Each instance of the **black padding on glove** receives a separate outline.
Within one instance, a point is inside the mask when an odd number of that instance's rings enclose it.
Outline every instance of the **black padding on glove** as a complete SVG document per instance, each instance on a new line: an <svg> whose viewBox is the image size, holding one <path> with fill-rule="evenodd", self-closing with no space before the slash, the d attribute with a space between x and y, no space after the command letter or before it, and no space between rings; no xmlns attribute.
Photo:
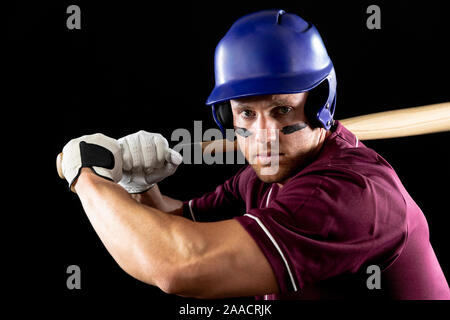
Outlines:
<svg viewBox="0 0 450 320"><path fill-rule="evenodd" d="M92 144L81 141L79 145L80 147L80 153L81 157L82 167L93 167L93 166L106 168L107 169L113 169L115 164L114 156L111 151L103 147L96 144Z"/></svg>

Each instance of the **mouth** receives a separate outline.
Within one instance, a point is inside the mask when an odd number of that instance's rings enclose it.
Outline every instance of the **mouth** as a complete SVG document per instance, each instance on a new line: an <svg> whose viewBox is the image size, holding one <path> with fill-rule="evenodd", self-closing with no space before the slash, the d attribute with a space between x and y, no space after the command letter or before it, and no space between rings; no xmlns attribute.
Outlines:
<svg viewBox="0 0 450 320"><path fill-rule="evenodd" d="M267 165L271 164L275 162L279 162L281 158L285 156L285 154L283 153L279 153L273 154L269 152L265 153L260 153L253 156L253 163L257 163L261 165Z"/></svg>

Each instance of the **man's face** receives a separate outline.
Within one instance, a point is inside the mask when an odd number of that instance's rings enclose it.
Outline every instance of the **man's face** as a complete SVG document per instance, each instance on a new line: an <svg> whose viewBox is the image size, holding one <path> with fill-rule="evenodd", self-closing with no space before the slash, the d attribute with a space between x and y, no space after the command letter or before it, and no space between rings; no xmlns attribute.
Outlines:
<svg viewBox="0 0 450 320"><path fill-rule="evenodd" d="M268 183L277 182L282 184L302 167L309 163L313 155L317 152L321 142L324 138L326 131L321 128L312 129L306 118L304 108L308 93L299 93L295 94L284 94L259 96L230 100L233 116L233 120L237 135L237 139L240 149L261 180Z"/></svg>

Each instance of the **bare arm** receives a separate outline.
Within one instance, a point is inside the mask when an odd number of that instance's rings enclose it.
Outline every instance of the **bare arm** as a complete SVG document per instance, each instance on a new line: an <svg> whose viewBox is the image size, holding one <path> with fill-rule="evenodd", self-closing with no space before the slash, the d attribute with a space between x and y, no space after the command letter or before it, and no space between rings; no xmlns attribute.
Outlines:
<svg viewBox="0 0 450 320"><path fill-rule="evenodd" d="M135 194L131 194L132 198L142 204L155 208L164 212L172 214L181 216L183 213L183 202L164 195L161 193L157 184L155 186L143 193Z"/></svg>
<svg viewBox="0 0 450 320"><path fill-rule="evenodd" d="M139 203L131 198L129 194L118 185L95 175L88 169L83 169L75 188L90 221L106 248L116 261L127 273L140 280L159 287L166 292L179 295L206 298L259 295L278 292L278 287L272 270L268 262L254 241L237 221L232 220L210 223L197 223L175 215L169 215L159 210Z"/></svg>

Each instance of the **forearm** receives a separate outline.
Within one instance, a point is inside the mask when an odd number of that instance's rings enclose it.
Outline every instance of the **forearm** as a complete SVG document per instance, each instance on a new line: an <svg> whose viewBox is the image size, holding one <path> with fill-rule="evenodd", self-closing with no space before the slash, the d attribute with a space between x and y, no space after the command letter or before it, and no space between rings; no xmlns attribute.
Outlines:
<svg viewBox="0 0 450 320"><path fill-rule="evenodd" d="M165 279L165 272L170 272L170 267L177 264L175 260L179 258L176 237L171 230L182 218L166 214L158 210L138 203L119 185L97 176L88 169L84 169L78 180L75 189L82 203L84 209L92 225L107 249L114 259L127 273L140 280L158 286L158 279Z"/></svg>
<svg viewBox="0 0 450 320"><path fill-rule="evenodd" d="M183 212L183 202L179 200L174 199L164 195L160 191L157 184L147 191L143 193L137 194L132 194L133 198L140 203L157 209L162 211L168 213L181 216Z"/></svg>

